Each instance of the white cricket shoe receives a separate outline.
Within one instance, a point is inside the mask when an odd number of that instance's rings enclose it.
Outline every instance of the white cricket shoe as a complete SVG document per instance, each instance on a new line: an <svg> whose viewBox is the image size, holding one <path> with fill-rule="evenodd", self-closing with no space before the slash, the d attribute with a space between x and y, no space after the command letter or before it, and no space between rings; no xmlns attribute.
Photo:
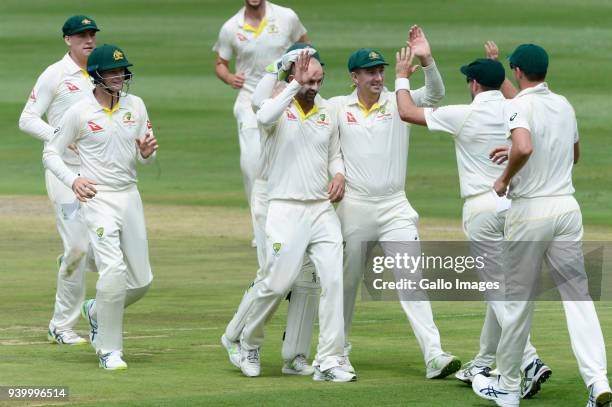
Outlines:
<svg viewBox="0 0 612 407"><path fill-rule="evenodd" d="M322 371L321 371L319 366L315 366L315 369L313 377L313 381L321 381L344 382L352 382L357 380L357 377L355 373L350 373L342 369L338 366Z"/></svg>
<svg viewBox="0 0 612 407"><path fill-rule="evenodd" d="M455 375L456 378L464 383L471 384L473 377L477 374L482 374L488 377L491 368L487 366L477 364L472 360L463 366Z"/></svg>
<svg viewBox="0 0 612 407"><path fill-rule="evenodd" d="M520 395L518 391L509 391L501 388L499 382L501 377L494 378L485 376L481 374L476 374L472 380L472 390L480 397L487 400L496 401L497 406L506 407L518 407L520 402Z"/></svg>
<svg viewBox="0 0 612 407"><path fill-rule="evenodd" d="M348 355L345 355L339 358L338 357L339 368L345 371L345 372L354 374L355 370L351 363Z"/></svg>
<svg viewBox="0 0 612 407"><path fill-rule="evenodd" d="M87 344L87 340L78 335L75 331L71 329L59 331L55 328L49 328L47 338L49 342L62 345L74 345L79 346Z"/></svg>
<svg viewBox="0 0 612 407"><path fill-rule="evenodd" d="M536 358L523 370L523 378L521 382L521 398L527 399L532 397L541 390L541 385L552 375L552 371L549 367L545 365L541 359Z"/></svg>
<svg viewBox="0 0 612 407"><path fill-rule="evenodd" d="M442 354L434 358L427 363L426 372L426 379L440 379L445 377L458 371L461 367L461 361L456 357L451 354L447 353L442 353Z"/></svg>
<svg viewBox="0 0 612 407"><path fill-rule="evenodd" d="M612 407L612 392L609 385L608 381L598 381L589 387L589 396L588 401L586 407Z"/></svg>
<svg viewBox="0 0 612 407"><path fill-rule="evenodd" d="M307 361L306 357L302 354L298 354L293 360L289 361L285 361L282 370L282 374L308 376L314 374L314 369Z"/></svg>
<svg viewBox="0 0 612 407"><path fill-rule="evenodd" d="M126 362L122 359L122 351L113 351L111 352L99 355L99 366L106 370L127 370L128 366Z"/></svg>
<svg viewBox="0 0 612 407"><path fill-rule="evenodd" d="M83 302L81 309L81 314L83 318L87 321L90 327L89 339L92 347L96 348L95 343L96 343L98 326L97 321L92 315L91 310L95 303L95 299L90 299Z"/></svg>
<svg viewBox="0 0 612 407"><path fill-rule="evenodd" d="M236 367L240 369L241 368L240 363L240 346L239 342L233 342L228 339L224 333L221 338L221 343L225 348L228 354L230 362Z"/></svg>
<svg viewBox="0 0 612 407"><path fill-rule="evenodd" d="M260 357L259 348L248 350L241 346L240 349L240 368L243 374L248 377L255 377L259 376L261 372Z"/></svg>

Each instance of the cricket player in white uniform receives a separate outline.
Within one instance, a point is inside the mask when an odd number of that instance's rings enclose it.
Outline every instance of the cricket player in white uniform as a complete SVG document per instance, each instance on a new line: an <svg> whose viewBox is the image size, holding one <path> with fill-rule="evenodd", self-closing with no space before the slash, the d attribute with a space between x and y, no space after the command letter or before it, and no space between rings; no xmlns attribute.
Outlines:
<svg viewBox="0 0 612 407"><path fill-rule="evenodd" d="M415 105L410 95L410 85L408 79L412 73L412 53L409 47L398 52L396 70L397 79L396 94L400 117L409 123L426 126L432 131L441 131L451 134L454 138L460 184L461 196L465 201L463 209L463 227L466 237L472 242L471 247L474 256L481 256L486 259L486 269L482 270L481 281L498 282L503 288L504 281L501 260L503 250L504 228L507 210L511 201L496 194L492 186L496 179L502 174L504 167L496 164L489 157L490 152L500 145L506 144L508 130L504 118L504 108L508 101L499 90L506 77L502 63L492 59L479 59L461 67L461 71L466 77L473 101L470 105L454 105L437 108L420 108ZM477 373L489 372L493 366L502 329L505 307L502 288L500 292L492 295L487 301L486 315L480 338L480 349L478 355L464 366L455 376L468 384ZM530 398L539 391L542 383L553 373L539 358L534 348L528 339L523 356L521 367L524 379L521 388L521 397Z"/></svg>
<svg viewBox="0 0 612 407"><path fill-rule="evenodd" d="M46 143L53 138L55 129L65 112L77 102L89 96L93 87L85 69L87 58L95 47L98 28L95 21L91 18L83 15L76 15L67 19L62 29L65 43L70 47L68 53L59 61L48 67L37 80L19 120L19 126L21 130ZM47 193L54 207L57 227L63 243L64 252L59 258L59 267L54 312L48 328L48 340L58 344L81 345L87 344L86 340L75 333L73 329L79 319L81 305L86 294L85 276L88 263L88 243L85 225L77 214L78 201L72 190L59 181L48 169L45 173ZM78 172L80 163L79 156L73 145L61 152L64 163L74 172Z"/></svg>
<svg viewBox="0 0 612 407"><path fill-rule="evenodd" d="M351 94L330 99L337 109L341 147L346 167L347 184L345 197L337 208L345 243L344 256L344 332L347 339L350 331L358 287L363 277L368 253L362 248L366 242L379 242L388 256L392 246L397 247L397 242L411 242L407 250L416 252L411 255L420 255L417 227L418 215L408 202L405 192L405 182L408 153L409 127L400 119L394 95L384 88L384 68L387 64L380 53L373 49L362 48L351 55L348 65L356 90ZM430 303L426 296L413 301L399 300L409 320L424 356L428 378L440 378L456 372L462 364L458 359L442 350L439 332L434 322ZM428 43L420 28L412 27L410 37L418 48L425 75L425 86L413 92L413 97L419 105L433 105L444 96L444 84L431 55ZM349 358L351 344L346 340L343 366L348 371L354 370Z"/></svg>
<svg viewBox="0 0 612 407"><path fill-rule="evenodd" d="M282 356L284 361L282 374L312 375L314 369L308 362L312 340L313 327L317 312L320 293L320 288L314 267L305 255L302 273L292 288L288 298L287 326L283 336ZM230 362L240 369L240 337L248 314L253 304L257 287L264 277L267 251L265 229L269 202L267 191L269 166L263 151L251 196L251 211L257 245L257 251L259 268L256 277L245 293L237 310L220 340L228 353ZM303 43L296 43L289 48L284 56L269 66L266 73L255 89L252 100L254 112L258 111L263 103L281 90L287 83L284 79L288 74L300 51L305 48L320 62L320 56L312 47ZM261 131L261 136L265 138L265 131Z"/></svg>
<svg viewBox="0 0 612 407"><path fill-rule="evenodd" d="M46 145L43 156L44 164L61 182L70 187L81 202L79 217L83 217L94 253L99 275L96 298L83 303L83 312L91 327L91 339L99 358L99 366L110 371L128 369L122 358L123 309L144 296L153 279L149 262L147 237L142 202L136 184L136 162L149 163L154 160L157 145L144 103L140 98L123 92L125 81L131 78L130 65L124 52L116 46L106 44L95 49L88 58L87 70L96 86L93 94L69 109L60 122L54 138ZM79 175L65 164L61 157L62 152L72 143L76 144L82 160Z"/></svg>
<svg viewBox="0 0 612 407"><path fill-rule="evenodd" d="M521 359L531 326L534 303L534 291L544 258L550 264L556 277L564 308L572 347L583 379L589 391L587 407L611 406L612 394L607 377L607 366L604 340L594 305L590 298L582 251L583 226L580 208L573 195L572 168L578 159L578 128L574 110L567 99L550 91L545 81L548 64L548 55L544 49L534 44L522 44L509 57L511 68L521 90L504 111L512 142L507 167L494 184L495 191L501 196L507 193L512 200L512 205L508 212L505 227L506 246L504 252L504 262L508 300L497 354L498 378L490 378L480 374L473 377L472 388L480 397L494 401L500 406L518 406L520 398Z"/></svg>
<svg viewBox="0 0 612 407"><path fill-rule="evenodd" d="M293 10L277 5L265 0L245 0L245 5L221 27L218 39L213 48L217 55L215 66L216 75L225 83L239 90L234 106L233 111L238 127L240 154L240 167L242 172L247 201L251 203L251 192L256 176L260 154L260 140L257 122L251 104L251 98L254 90L269 64L281 57L294 42L309 42L306 30ZM229 63L235 57L235 72L231 73Z"/></svg>
<svg viewBox="0 0 612 407"><path fill-rule="evenodd" d="M276 309L280 300L300 276L303 257L306 253L314 265L321 284L319 311L320 332L317 353L313 363L315 370L313 380L343 382L356 380L356 375L340 369L344 339L342 299L342 240L340 224L330 200L340 199L344 188L344 166L342 161L334 112L324 99L315 100L323 79L323 70L319 62L304 50L294 65L292 73L288 78L290 82L282 92L262 104L256 116L266 136L263 148L268 168L268 192L269 204L266 225L266 263L265 277L257 287L254 304L248 315L241 339L241 369L246 376L258 376L260 372L259 349L263 342L263 326ZM328 172L333 181L328 185ZM331 162L333 170L329 172Z"/></svg>

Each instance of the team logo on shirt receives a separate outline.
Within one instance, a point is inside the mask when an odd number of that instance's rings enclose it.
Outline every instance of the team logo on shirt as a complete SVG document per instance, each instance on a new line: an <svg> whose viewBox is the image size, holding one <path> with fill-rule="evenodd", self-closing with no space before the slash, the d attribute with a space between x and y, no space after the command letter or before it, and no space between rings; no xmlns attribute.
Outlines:
<svg viewBox="0 0 612 407"><path fill-rule="evenodd" d="M274 252L273 254L276 258L277 257L279 256L279 252L281 248L281 243L277 242L278 243L273 243L272 247Z"/></svg>
<svg viewBox="0 0 612 407"><path fill-rule="evenodd" d="M124 126L133 127L136 123L136 121L133 116L131 112L126 112L123 116L123 122Z"/></svg>
<svg viewBox="0 0 612 407"><path fill-rule="evenodd" d="M247 41L248 39L247 37L240 33L236 33L236 35L239 41L242 42Z"/></svg>
<svg viewBox="0 0 612 407"><path fill-rule="evenodd" d="M29 98L32 102L36 102L37 100L34 89L33 89L30 94Z"/></svg>
<svg viewBox="0 0 612 407"><path fill-rule="evenodd" d="M325 125L325 126L329 125L329 122L326 114L323 113L319 115L316 122L317 125Z"/></svg>
<svg viewBox="0 0 612 407"><path fill-rule="evenodd" d="M104 229L103 227L99 227L96 229L96 233L97 235L99 240L101 240L103 238L104 234Z"/></svg>
<svg viewBox="0 0 612 407"><path fill-rule="evenodd" d="M278 26L272 23L273 24L268 25L268 33L274 34L279 32Z"/></svg>
<svg viewBox="0 0 612 407"><path fill-rule="evenodd" d="M289 108L288 107L286 111L287 119L292 120L297 120L297 117L293 114Z"/></svg>
<svg viewBox="0 0 612 407"><path fill-rule="evenodd" d="M64 82L67 88L70 92L73 92L80 91L80 88L73 83L68 81L67 81L65 82Z"/></svg>
<svg viewBox="0 0 612 407"><path fill-rule="evenodd" d="M96 132L102 131L103 129L102 127L93 121L88 121L87 124L90 130L95 133Z"/></svg>
<svg viewBox="0 0 612 407"><path fill-rule="evenodd" d="M386 110L386 106L382 106L379 110L376 119L379 120L387 120L391 119L392 115L391 113Z"/></svg>
<svg viewBox="0 0 612 407"><path fill-rule="evenodd" d="M353 114L350 112L346 112L346 119L348 124L357 124L357 121Z"/></svg>

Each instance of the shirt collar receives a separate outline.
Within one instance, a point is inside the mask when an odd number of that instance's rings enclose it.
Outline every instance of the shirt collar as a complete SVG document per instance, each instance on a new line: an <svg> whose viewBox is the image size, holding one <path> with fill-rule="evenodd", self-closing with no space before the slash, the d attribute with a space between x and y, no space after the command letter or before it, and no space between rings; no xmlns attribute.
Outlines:
<svg viewBox="0 0 612 407"><path fill-rule="evenodd" d="M264 18L261 23L259 27L255 27L255 29L259 28L260 32L268 22L274 20L274 15L273 6L270 2L266 1L265 3L266 11ZM237 14L237 22L239 27L244 29L248 31L253 31L244 27L250 27L245 22L245 7L242 7Z"/></svg>
<svg viewBox="0 0 612 407"><path fill-rule="evenodd" d="M76 63L69 54L70 53L66 53L62 59L62 64L63 62L64 66L70 74L75 74L81 72L87 78L85 79L89 79L89 74L82 68L76 64Z"/></svg>
<svg viewBox="0 0 612 407"><path fill-rule="evenodd" d="M91 102L94 107L94 112L98 112L102 111L106 113L110 116L114 113L121 109L124 109L125 102L125 98L120 98L119 103L115 105L112 109L109 109L100 105L92 91L91 96Z"/></svg>
<svg viewBox="0 0 612 407"><path fill-rule="evenodd" d="M357 90L356 88L349 96L347 105L352 106L350 105L355 105L361 108L365 115L368 116L372 112L378 109L383 106L388 102L390 93L388 91L386 87L384 87L381 93L377 102L373 104L371 108L368 111L366 108L359 100Z"/></svg>
<svg viewBox="0 0 612 407"><path fill-rule="evenodd" d="M488 91L482 92L476 95L473 100L472 104L479 103L489 101L503 100L505 99L502 93L498 90L490 90L492 91Z"/></svg>
<svg viewBox="0 0 612 407"><path fill-rule="evenodd" d="M312 108L309 112L304 112L298 101L294 98L293 103L298 111L300 116L300 120L303 122L304 121L308 118L319 112L321 108L321 106L317 104L317 98L315 98L314 104Z"/></svg>
<svg viewBox="0 0 612 407"><path fill-rule="evenodd" d="M520 97L524 95L531 94L546 94L550 93L547 82L543 82L535 86L524 89L519 92L516 97Z"/></svg>

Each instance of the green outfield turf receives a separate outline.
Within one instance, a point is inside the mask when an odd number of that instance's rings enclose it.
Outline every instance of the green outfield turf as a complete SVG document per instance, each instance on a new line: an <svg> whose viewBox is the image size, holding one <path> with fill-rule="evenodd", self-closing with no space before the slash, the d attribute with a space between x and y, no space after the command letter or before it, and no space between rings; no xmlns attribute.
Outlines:
<svg viewBox="0 0 612 407"><path fill-rule="evenodd" d="M71 404L88 405L98 402L111 406L148 405L344 405L487 406L456 380L426 381L420 352L399 305L391 302L359 302L353 335L354 352L352 360L359 373L359 382L344 385L313 383L310 379L280 377L280 338L286 307L272 320L263 354L263 377L248 380L231 367L218 341L256 267L255 251L249 248L250 230L239 165L236 126L230 110L236 93L214 77L212 47L222 23L240 8L240 0L140 0L95 2L31 0L4 0L0 2L0 136L0 347L0 384L69 386ZM136 74L131 91L145 100L160 144L158 165L140 169L140 187L147 210L151 258L156 280L147 297L126 312L125 352L130 371L116 374L99 370L91 347L69 348L45 344L45 328L51 313L55 281L54 258L62 250L45 197L40 142L19 132L17 120L37 76L65 53L60 28L67 16L78 13L92 14L101 28L97 43L114 43L125 49ZM350 92L346 61L352 50L362 46L377 47L392 63L394 51L403 45L409 26L416 23L423 26L448 89L444 104L470 102L460 65L482 55L485 40L496 40L504 56L521 42L538 42L550 53L549 83L552 89L568 97L577 111L581 136L581 160L573 175L588 235L604 241L612 237L612 191L610 187L609 134L612 105L608 77L612 32L612 3L606 0L490 0L394 0L364 1L316 0L300 1L281 1L296 10L327 65L323 96L328 97ZM415 128L411 135L407 183L408 198L421 217L423 238L463 239L460 227L461 206L453 144L448 136ZM555 374L530 406L583 406L587 396L572 355L560 304L541 303L535 316L533 341ZM434 303L434 309L445 347L466 361L476 352L483 307L476 303ZM612 305L603 303L597 305L608 344L612 339ZM393 87L393 64L389 67L386 84ZM422 74L417 73L413 83L422 84ZM89 275L91 294L96 276ZM84 334L84 322L77 327Z"/></svg>

